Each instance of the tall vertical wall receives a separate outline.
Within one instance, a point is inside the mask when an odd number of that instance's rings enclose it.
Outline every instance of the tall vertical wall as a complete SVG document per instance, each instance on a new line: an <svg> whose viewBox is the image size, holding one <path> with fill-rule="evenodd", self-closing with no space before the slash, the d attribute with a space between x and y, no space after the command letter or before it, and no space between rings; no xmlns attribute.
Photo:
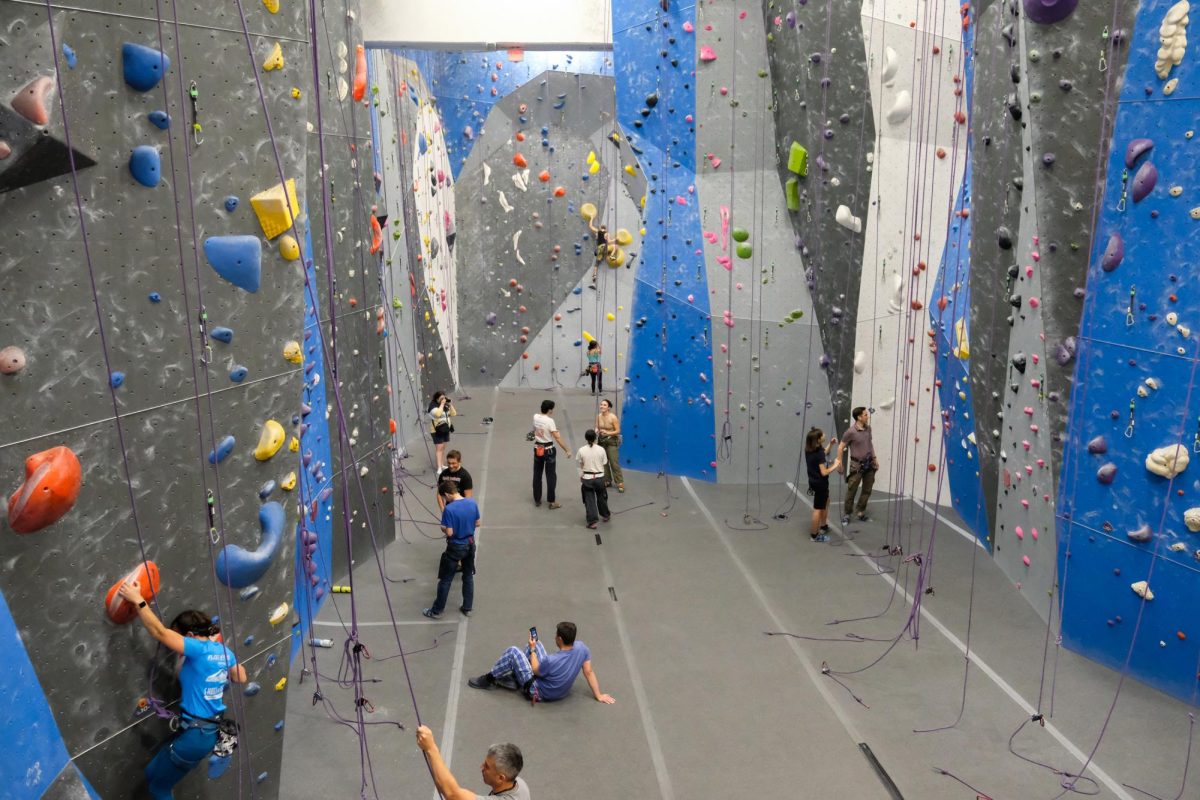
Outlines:
<svg viewBox="0 0 1200 800"><path fill-rule="evenodd" d="M362 547L368 522L381 529L391 506L388 389L376 320L381 295L378 263L367 257L371 195L367 112L348 97L360 34L353 5L308 20L305 4L284 2L277 15L247 2L244 21L237 6L176 5L162 12L151 2L115 14L78 8L46 10L32 4L4 4L6 83L0 119L6 157L0 160L0 208L10 236L0 258L0 346L21 348L26 364L17 371L10 359L0 381L7 425L0 439L0 472L9 491L38 487L49 478L25 459L55 447L69 448L81 465L78 497L60 519L41 528L19 513L3 524L0 614L6 697L17 700L0 725L12 745L0 771L8 797L127 796L143 783L142 768L167 732L165 724L138 709L149 693L169 703L177 696L167 659L153 659L151 641L138 623L116 624L105 615L105 592L148 558L162 579L155 605L167 619L189 606L219 613L224 635L262 691L247 696L235 689L226 701L243 725L241 747L226 771L198 768L178 789L187 796L276 795L284 729L282 679L297 622L316 610L332 573L330 529L350 517L357 546ZM279 183L280 172L295 181L301 214L294 228L266 237L249 198ZM218 275L204 242L236 234L262 259L259 287L233 262L220 264L244 289ZM262 553L266 568L247 587L221 585L213 562L227 544ZM123 43L165 51L171 65L149 58L147 85L126 83ZM323 66L346 82L312 83L310 24L316 24ZM322 184L335 202L330 215L336 288L329 292ZM158 153L159 175L149 169L135 182L129 155L140 146ZM256 447L267 420L279 421L284 438L274 455ZM344 511L339 498L343 474L365 481ZM63 156L68 133L74 148L83 225L78 216L70 161ZM348 438L338 447L336 385L347 417ZM288 261L278 247L283 234L295 238L300 260ZM228 435L235 441L228 454L210 464L209 456ZM284 66L268 72L262 66L278 43ZM316 133L325 133L325 170L319 160ZM170 117L166 131L152 123L161 109ZM313 548L292 548L298 528ZM283 602L289 610L276 625L268 619ZM293 588L293 555L302 580ZM195 81L195 105L183 95ZM315 119L319 91L325 119ZM360 354L370 366L348 363ZM55 464L71 464L61 450Z"/></svg>

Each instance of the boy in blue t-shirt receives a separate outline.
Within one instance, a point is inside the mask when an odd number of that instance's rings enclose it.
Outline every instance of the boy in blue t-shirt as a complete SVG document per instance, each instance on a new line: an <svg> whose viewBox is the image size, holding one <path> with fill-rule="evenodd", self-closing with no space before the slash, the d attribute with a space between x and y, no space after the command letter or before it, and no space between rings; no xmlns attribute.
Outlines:
<svg viewBox="0 0 1200 800"><path fill-rule="evenodd" d="M602 693L591 665L590 652L586 645L577 639L577 625L566 621L558 623L555 640L558 650L550 655L531 630L527 649L523 651L515 647L508 647L489 672L467 681L473 688L490 689L499 683L516 686L533 702L560 700L568 695L577 676L582 672L596 701L612 705L616 700L610 695Z"/></svg>
<svg viewBox="0 0 1200 800"><path fill-rule="evenodd" d="M476 548L474 536L482 521L476 500L460 496L456 483L444 480L439 486L439 493L445 501L440 527L447 538L447 546L440 559L437 592L434 603L431 607L421 610L424 616L435 619L440 617L445 608L449 592L454 576L461 566L463 601L460 611L465 615L469 615L473 607L473 589L474 563Z"/></svg>

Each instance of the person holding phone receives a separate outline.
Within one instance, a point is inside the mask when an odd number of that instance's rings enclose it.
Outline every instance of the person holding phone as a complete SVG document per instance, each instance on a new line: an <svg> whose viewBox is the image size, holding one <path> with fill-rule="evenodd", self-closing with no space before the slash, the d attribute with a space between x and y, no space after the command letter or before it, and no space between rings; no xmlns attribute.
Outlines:
<svg viewBox="0 0 1200 800"><path fill-rule="evenodd" d="M444 391L439 390L434 393L427 411L430 420L433 444L435 444L437 473L439 476L446 467L445 454L446 447L450 439L450 435L454 430L451 417L458 415L452 402Z"/></svg>
<svg viewBox="0 0 1200 800"><path fill-rule="evenodd" d="M591 664L590 651L582 641L577 640L577 626L571 622L565 621L557 624L555 640L557 651L551 655L539 640L536 628L529 629L528 647L524 651L516 647L507 648L489 672L468 681L470 687L487 690L497 686L519 690L532 702L561 700L569 694L577 676L582 672L596 701L611 705L616 702L612 696L601 692L597 678Z"/></svg>

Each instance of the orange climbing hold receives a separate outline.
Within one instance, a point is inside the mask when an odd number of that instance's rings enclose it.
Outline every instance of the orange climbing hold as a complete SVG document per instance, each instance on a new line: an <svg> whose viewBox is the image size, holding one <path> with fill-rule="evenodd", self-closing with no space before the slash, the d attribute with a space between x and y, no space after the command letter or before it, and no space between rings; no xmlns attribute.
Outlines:
<svg viewBox="0 0 1200 800"><path fill-rule="evenodd" d="M138 608L122 598L117 593L122 584L131 580L138 584L141 595L146 602L152 601L161 587L158 566L152 561L144 561L113 584L106 595L105 606L106 613L110 620L119 625L126 624L137 617Z"/></svg>
<svg viewBox="0 0 1200 800"><path fill-rule="evenodd" d="M62 518L75 505L81 486L81 465L75 453L65 446L58 446L29 456L25 462L25 480L10 497L8 507L8 523L15 532L25 534L37 532Z"/></svg>
<svg viewBox="0 0 1200 800"><path fill-rule="evenodd" d="M526 137L523 132L518 131L515 135L515 139L519 142L524 142Z"/></svg>
<svg viewBox="0 0 1200 800"><path fill-rule="evenodd" d="M15 111L36 125L43 126L49 124L49 114L47 101L55 85L51 77L41 76L36 78L19 91L17 95L13 97L10 104Z"/></svg>
<svg viewBox="0 0 1200 800"><path fill-rule="evenodd" d="M549 182L551 176L549 170L543 170L539 173L538 178L540 182L545 183Z"/></svg>
<svg viewBox="0 0 1200 800"><path fill-rule="evenodd" d="M389 430L391 434L395 434L397 431L397 427L396 422L393 417L393 419L389 419Z"/></svg>
<svg viewBox="0 0 1200 800"><path fill-rule="evenodd" d="M522 154L518 152L514 155L512 160L514 165L520 169L525 169L528 165L526 158Z"/></svg>
<svg viewBox="0 0 1200 800"><path fill-rule="evenodd" d="M565 187L561 186L557 186L554 190L554 196L557 198L561 198L565 196L566 192Z"/></svg>
<svg viewBox="0 0 1200 800"><path fill-rule="evenodd" d="M367 79L367 68L364 45L356 45L356 62L352 96L356 102L362 101L365 95Z"/></svg>
<svg viewBox="0 0 1200 800"><path fill-rule="evenodd" d="M377 218L373 214L370 219L371 223L372 237L371 245L369 251L371 255L377 254L381 248L383 239L382 229Z"/></svg>

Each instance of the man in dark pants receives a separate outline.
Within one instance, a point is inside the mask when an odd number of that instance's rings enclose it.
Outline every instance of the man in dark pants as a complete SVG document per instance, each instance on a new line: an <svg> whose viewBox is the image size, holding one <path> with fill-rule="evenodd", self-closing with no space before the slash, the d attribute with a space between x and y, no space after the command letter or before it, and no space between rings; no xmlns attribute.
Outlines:
<svg viewBox="0 0 1200 800"><path fill-rule="evenodd" d="M866 407L855 407L852 412L853 423L844 434L839 449L839 456L847 466L847 486L842 524L849 524L852 514L857 513L858 521L870 521L866 512L876 473L879 467L873 446L872 433L869 423L870 415ZM861 486L861 490L856 509L855 498ZM848 450L849 458L844 458Z"/></svg>
<svg viewBox="0 0 1200 800"><path fill-rule="evenodd" d="M611 518L607 502L607 491L604 480L605 468L607 461L606 451L596 444L597 436L594 430L589 429L585 433L586 444L577 453L582 496L585 507L587 524L588 529L596 529L601 518L606 522Z"/></svg>
<svg viewBox="0 0 1200 800"><path fill-rule="evenodd" d="M534 451L533 480L533 493L535 506L540 506L542 499L542 477L544 472L549 509L559 509L562 505L556 502L556 443L563 448L566 457L571 458L571 451L562 439L552 415L555 407L554 400L544 400L541 404L541 412L533 416Z"/></svg>
<svg viewBox="0 0 1200 800"><path fill-rule="evenodd" d="M474 534L482 522L476 501L460 496L454 483L444 480L439 487L439 492L445 500L445 506L442 513L441 528L447 539L447 546L441 557L439 565L437 594L433 606L422 610L424 616L435 619L440 617L445 607L453 579L461 562L463 603L459 610L465 615L469 615L473 607L473 583L476 548Z"/></svg>

